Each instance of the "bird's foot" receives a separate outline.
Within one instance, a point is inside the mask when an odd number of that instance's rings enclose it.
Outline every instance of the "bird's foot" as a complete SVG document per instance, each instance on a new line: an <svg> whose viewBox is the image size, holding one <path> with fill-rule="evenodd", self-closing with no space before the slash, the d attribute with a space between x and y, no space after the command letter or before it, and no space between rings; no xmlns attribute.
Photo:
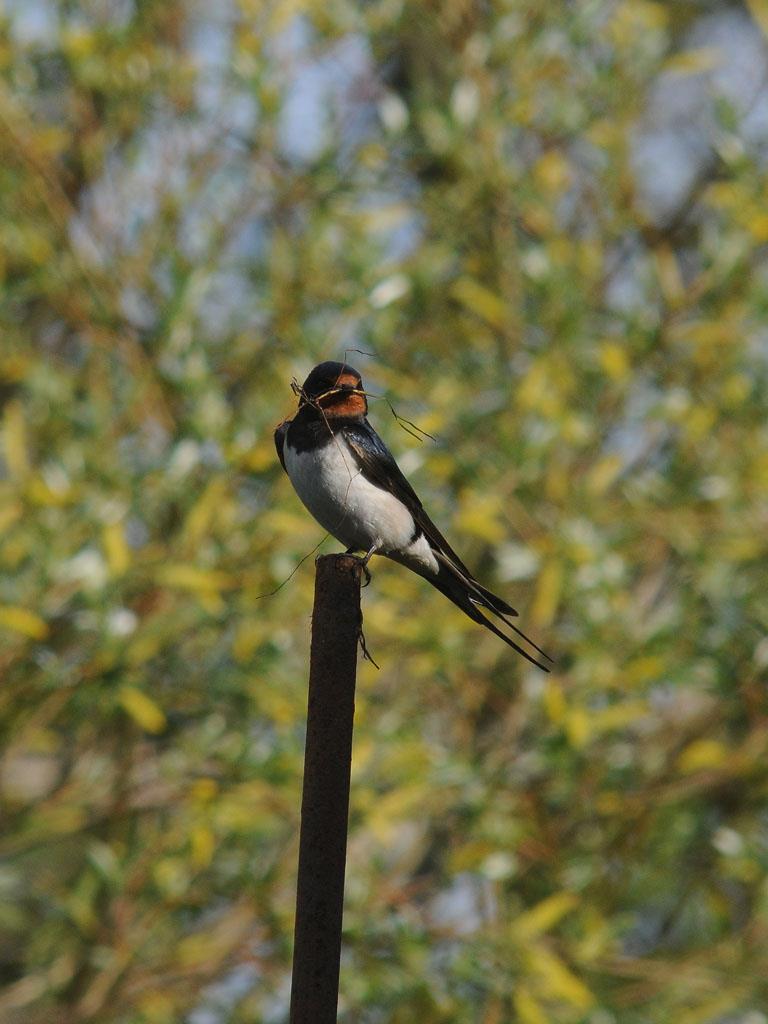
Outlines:
<svg viewBox="0 0 768 1024"><path fill-rule="evenodd" d="M347 549L345 553L354 557L360 562L365 581L361 586L366 587L371 583L371 574L368 568L368 562L379 546L375 545L367 552L365 556L361 556L356 554L357 549L353 547Z"/></svg>

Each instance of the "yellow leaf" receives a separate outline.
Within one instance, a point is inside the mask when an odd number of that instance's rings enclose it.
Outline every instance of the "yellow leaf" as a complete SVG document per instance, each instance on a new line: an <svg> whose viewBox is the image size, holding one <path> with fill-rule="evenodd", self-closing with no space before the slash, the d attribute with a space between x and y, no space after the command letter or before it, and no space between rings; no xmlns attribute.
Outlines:
<svg viewBox="0 0 768 1024"><path fill-rule="evenodd" d="M156 634L146 633L143 635L139 635L131 643L124 655L129 665L134 666L138 666L146 662L155 656L160 648L162 641L160 636Z"/></svg>
<svg viewBox="0 0 768 1024"><path fill-rule="evenodd" d="M602 368L609 377L614 380L620 380L626 377L629 371L630 367L626 346L613 341L605 341L600 345L598 358Z"/></svg>
<svg viewBox="0 0 768 1024"><path fill-rule="evenodd" d="M668 303L674 305L679 303L684 298L685 290L680 269L676 255L672 247L666 244L661 244L656 247L655 252L657 271L663 294Z"/></svg>
<svg viewBox="0 0 768 1024"><path fill-rule="evenodd" d="M657 655L645 655L631 661L627 666L624 673L627 681L632 684L636 684L644 682L657 676L663 671L664 665L664 660Z"/></svg>
<svg viewBox="0 0 768 1024"><path fill-rule="evenodd" d="M462 496L459 513L456 522L456 526L458 530L478 537L493 545L505 539L506 531L500 520L500 502L489 499L487 495L483 496L473 493L468 493Z"/></svg>
<svg viewBox="0 0 768 1024"><path fill-rule="evenodd" d="M189 865L187 861L177 856L169 856L153 863L152 874L155 882L165 897L172 898L180 898L188 888L190 879Z"/></svg>
<svg viewBox="0 0 768 1024"><path fill-rule="evenodd" d="M232 588L235 584L233 578L229 575L220 571L203 569L189 565L178 564L162 567L158 572L157 577L159 582L172 587L199 592L210 592L215 593L223 589Z"/></svg>
<svg viewBox="0 0 768 1024"><path fill-rule="evenodd" d="M255 473L260 473L267 469L274 468L277 462L277 456L274 444L271 438L258 443L249 451L245 454L242 460L242 467Z"/></svg>
<svg viewBox="0 0 768 1024"><path fill-rule="evenodd" d="M36 149L40 155L46 158L54 158L60 155L62 151L66 148L70 140L69 134L61 127L54 125L48 125L43 130L36 132L34 140ZM47 244L50 252L50 243Z"/></svg>
<svg viewBox="0 0 768 1024"><path fill-rule="evenodd" d="M293 725L299 713L299 706L296 700L291 697L290 693L279 690L273 687L263 688L260 694L260 704L261 712L266 718L271 719L279 726Z"/></svg>
<svg viewBox="0 0 768 1024"><path fill-rule="evenodd" d="M586 483L590 493L596 496L604 494L616 479L623 466L623 458L615 453L603 457L596 462L589 472Z"/></svg>
<svg viewBox="0 0 768 1024"><path fill-rule="evenodd" d="M506 305L500 297L474 279L468 276L463 276L456 280L451 288L451 295L466 308L495 328L502 329L508 322L509 313Z"/></svg>
<svg viewBox="0 0 768 1024"><path fill-rule="evenodd" d="M54 250L50 239L44 231L33 227L29 227L23 232L24 252L25 256L37 265L42 265L53 258ZM40 153L40 158L44 159L46 154Z"/></svg>
<svg viewBox="0 0 768 1024"><path fill-rule="evenodd" d="M752 390L753 381L746 373L738 372L727 377L722 385L721 392L724 402L727 407L732 407L740 405L746 400Z"/></svg>
<svg viewBox="0 0 768 1024"><path fill-rule="evenodd" d="M594 807L599 814L609 816L621 813L626 807L626 801L623 795L612 791L607 791L597 794L594 800Z"/></svg>
<svg viewBox="0 0 768 1024"><path fill-rule="evenodd" d="M545 684L543 699L544 707L549 718L556 725L560 726L564 722L567 711L567 705L562 686L554 680L548 679Z"/></svg>
<svg viewBox="0 0 768 1024"><path fill-rule="evenodd" d="M33 639L43 639L48 635L49 629L47 624L39 615L25 608L16 606L0 606L0 625Z"/></svg>
<svg viewBox="0 0 768 1024"><path fill-rule="evenodd" d="M548 626L553 620L559 603L563 580L563 570L560 561L552 560L546 564L539 577L536 594L531 611L531 619L537 626Z"/></svg>
<svg viewBox="0 0 768 1024"><path fill-rule="evenodd" d="M216 844L215 837L211 829L204 825L199 825L192 829L190 837L192 864L199 869L205 869L211 862Z"/></svg>
<svg viewBox="0 0 768 1024"><path fill-rule="evenodd" d="M212 524L220 514L222 504L225 500L228 487L227 481L220 477L215 477L187 515L184 525L183 532L184 543L193 547L197 546ZM274 447L272 446L275 459Z"/></svg>
<svg viewBox="0 0 768 1024"><path fill-rule="evenodd" d="M543 411L547 416L559 409L556 388L551 386L551 379L553 371L551 361L544 358L540 358L531 364L518 384L516 392L516 399L523 410Z"/></svg>
<svg viewBox="0 0 768 1024"><path fill-rule="evenodd" d="M689 744L680 754L677 761L678 767L684 774L721 766L729 757L729 750L722 742L712 739L700 739Z"/></svg>
<svg viewBox="0 0 768 1024"><path fill-rule="evenodd" d="M726 991L720 992L697 1006L676 1014L676 1024L709 1024L713 1021L726 1019L731 1020L738 1019L748 1024L751 1014L744 1016L736 1012L751 998L749 992L742 986L737 985L733 986L725 986ZM759 1024L762 1014L756 1013L753 1019Z"/></svg>
<svg viewBox="0 0 768 1024"><path fill-rule="evenodd" d="M210 818L220 831L249 833L253 826L254 814L265 816L273 810L276 804L275 790L267 783L261 780L255 780L254 782L241 784L235 788L222 792L212 804L209 812Z"/></svg>
<svg viewBox="0 0 768 1024"><path fill-rule="evenodd" d="M702 47L694 49L685 50L676 54L665 62L664 70L673 74L686 75L698 74L712 69L722 64L722 54L716 47Z"/></svg>
<svg viewBox="0 0 768 1024"><path fill-rule="evenodd" d="M30 360L19 353L9 353L0 355L0 375L7 383L20 383L25 377L31 364ZM6 51L2 51L4 56Z"/></svg>
<svg viewBox="0 0 768 1024"><path fill-rule="evenodd" d="M519 1024L548 1024L549 1019L533 996L525 985L520 984L515 989L513 995L514 1006Z"/></svg>
<svg viewBox="0 0 768 1024"><path fill-rule="evenodd" d="M621 48L635 48L640 34L661 31L668 21L669 15L665 5L651 0L623 0L614 10L606 28L614 44Z"/></svg>
<svg viewBox="0 0 768 1024"><path fill-rule="evenodd" d="M137 998L136 1004L143 1017L152 1024L166 1024L177 1019L176 1006L173 998L168 992L152 991L142 995Z"/></svg>
<svg viewBox="0 0 768 1024"><path fill-rule="evenodd" d="M212 616L221 616L226 610L226 605L220 594L215 591L202 590L197 593L197 598L205 611Z"/></svg>
<svg viewBox="0 0 768 1024"><path fill-rule="evenodd" d="M588 743L593 734L591 718L587 711L579 707L575 707L568 712L565 721L565 731L571 746L575 749L581 749Z"/></svg>
<svg viewBox="0 0 768 1024"><path fill-rule="evenodd" d="M67 29L62 32L61 41L62 47L68 56L77 60L89 56L93 51L96 45L96 33L83 26Z"/></svg>
<svg viewBox="0 0 768 1024"><path fill-rule="evenodd" d="M233 655L236 661L242 664L250 660L258 646L267 634L267 628L263 620L259 620L253 617L241 621L235 631L232 647Z"/></svg>
<svg viewBox="0 0 768 1024"><path fill-rule="evenodd" d="M768 214L762 212L758 212L748 218L746 225L755 240L762 243L768 240Z"/></svg>
<svg viewBox="0 0 768 1024"><path fill-rule="evenodd" d="M27 496L33 503L46 507L61 507L73 501L73 489L67 485L54 489L39 476L33 476L29 481L27 487Z"/></svg>
<svg viewBox="0 0 768 1024"><path fill-rule="evenodd" d="M711 348L726 345L732 340L734 328L732 322L726 318L718 320L696 320L682 323L670 332L670 336L675 342L690 343L701 348Z"/></svg>
<svg viewBox="0 0 768 1024"><path fill-rule="evenodd" d="M22 403L18 399L7 402L3 418L3 451L9 474L13 478L23 477L30 471L28 452L26 428Z"/></svg>
<svg viewBox="0 0 768 1024"><path fill-rule="evenodd" d="M85 824L87 816L85 809L80 807L61 805L53 805L46 809L46 829L55 834L69 834L79 831Z"/></svg>
<svg viewBox="0 0 768 1024"><path fill-rule="evenodd" d="M19 503L10 503L0 508L0 535L16 522L21 516L23 512L23 506Z"/></svg>
<svg viewBox="0 0 768 1024"><path fill-rule="evenodd" d="M213 778L206 777L195 780L190 787L190 795L191 799L204 804L208 803L218 794L219 788L217 781Z"/></svg>
<svg viewBox="0 0 768 1024"><path fill-rule="evenodd" d="M561 152L556 149L550 149L534 165L533 172L536 179L545 191L554 194L562 193L570 183L572 175L570 165Z"/></svg>
<svg viewBox="0 0 768 1024"><path fill-rule="evenodd" d="M552 928L563 917L579 904L579 897L572 892L564 891L546 898L531 909L519 916L513 925L513 932L519 939L528 939L533 938Z"/></svg>
<svg viewBox="0 0 768 1024"><path fill-rule="evenodd" d="M305 13L310 5L309 0L282 0L282 2L271 6L270 11L268 23L270 33L277 35L295 18ZM247 11L262 14L263 6L260 0L240 0L240 6Z"/></svg>
<svg viewBox="0 0 768 1024"><path fill-rule="evenodd" d="M89 932L97 927L98 918L94 904L89 897L88 892L79 891L76 889L70 893L65 905L66 910L71 918L83 932Z"/></svg>
<svg viewBox="0 0 768 1024"><path fill-rule="evenodd" d="M768 0L747 0L747 5L753 18L766 37L768 37Z"/></svg>
<svg viewBox="0 0 768 1024"><path fill-rule="evenodd" d="M411 785L401 785L378 798L369 815L367 823L376 839L382 844L392 842L394 835L400 830L403 820L418 812L418 808L422 806L426 795L424 786L421 782Z"/></svg>
<svg viewBox="0 0 768 1024"><path fill-rule="evenodd" d="M574 389L576 380L572 370L563 359L548 359L542 357L532 364L519 384L515 398L523 409L535 411L539 415L549 418L559 417L570 395Z"/></svg>
<svg viewBox="0 0 768 1024"><path fill-rule="evenodd" d="M586 139L601 148L607 148L616 144L620 131L620 126L614 118L596 118L591 123L584 133Z"/></svg>
<svg viewBox="0 0 768 1024"><path fill-rule="evenodd" d="M542 944L535 944L527 948L527 959L531 973L537 977L539 994L552 998L559 999L582 1011L589 1009L594 1003L594 997L585 984L581 982L559 958Z"/></svg>
<svg viewBox="0 0 768 1024"><path fill-rule="evenodd" d="M732 179L730 180L716 181L711 183L704 192L704 196L707 203L717 210L732 212L740 208L745 202L744 191L738 188Z"/></svg>
<svg viewBox="0 0 768 1024"><path fill-rule="evenodd" d="M451 852L448 863L452 872L470 871L475 872L480 871L481 866L494 851L493 845L488 840L474 840L465 842Z"/></svg>
<svg viewBox="0 0 768 1024"><path fill-rule="evenodd" d="M713 408L699 405L688 412L684 425L686 434L692 440L698 441L709 434L713 427L717 416L717 410Z"/></svg>
<svg viewBox="0 0 768 1024"><path fill-rule="evenodd" d="M140 727L147 732L154 734L162 732L166 726L166 717L160 707L142 691L132 686L124 686L120 690L118 699L121 705Z"/></svg>
<svg viewBox="0 0 768 1024"><path fill-rule="evenodd" d="M103 543L108 565L113 575L118 576L123 574L128 568L130 564L130 550L126 542L124 528L122 521L105 525L103 532Z"/></svg>
<svg viewBox="0 0 768 1024"><path fill-rule="evenodd" d="M592 731L596 733L600 733L622 728L647 716L648 710L646 704L640 701L629 701L591 712L590 723Z"/></svg>
<svg viewBox="0 0 768 1024"><path fill-rule="evenodd" d="M731 562L745 561L760 557L765 547L765 536L746 534L724 538L723 542L719 549L720 554Z"/></svg>

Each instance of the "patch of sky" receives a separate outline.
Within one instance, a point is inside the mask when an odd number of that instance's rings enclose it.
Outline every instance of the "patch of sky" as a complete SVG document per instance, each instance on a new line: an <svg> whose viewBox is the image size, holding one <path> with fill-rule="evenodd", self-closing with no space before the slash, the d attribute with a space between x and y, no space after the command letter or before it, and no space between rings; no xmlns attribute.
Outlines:
<svg viewBox="0 0 768 1024"><path fill-rule="evenodd" d="M493 887L488 877L468 872L459 872L452 880L448 887L441 892L431 901L430 916L433 926L443 929L450 929L454 935L468 935L478 930L488 917L492 917L495 900Z"/></svg>
<svg viewBox="0 0 768 1024"><path fill-rule="evenodd" d="M716 105L725 100L736 116L736 132L743 142L765 147L768 136L768 47L757 25L743 12L731 8L702 17L693 26L682 48L681 53L704 54L701 71L693 73L673 69L660 75L651 92L644 121L633 140L633 158L640 196L646 214L653 223L662 225L674 217L685 203L691 190L713 160L723 141Z"/></svg>
<svg viewBox="0 0 768 1024"><path fill-rule="evenodd" d="M222 1024L229 1019L237 1003L251 992L258 982L259 975L255 965L243 964L232 969L221 981L209 986L202 1003L186 1016L186 1024Z"/></svg>
<svg viewBox="0 0 768 1024"><path fill-rule="evenodd" d="M56 45L59 33L59 19L55 4L47 0L1 0L0 5L0 13L8 22L12 40L21 47L30 47L51 48Z"/></svg>
<svg viewBox="0 0 768 1024"><path fill-rule="evenodd" d="M278 125L278 145L284 158L295 163L310 163L318 159L333 144L337 158L344 160L352 154L378 121L376 103L378 98L368 40L353 32L321 50L316 46L312 30L305 18L297 17L289 25L272 48L272 56L280 70L284 85L284 97Z"/></svg>

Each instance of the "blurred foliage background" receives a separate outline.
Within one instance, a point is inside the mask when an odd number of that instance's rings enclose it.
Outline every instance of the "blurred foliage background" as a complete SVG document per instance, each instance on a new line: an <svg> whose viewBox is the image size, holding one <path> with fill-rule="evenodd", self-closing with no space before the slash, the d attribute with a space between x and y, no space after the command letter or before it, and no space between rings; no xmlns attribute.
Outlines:
<svg viewBox="0 0 768 1024"><path fill-rule="evenodd" d="M0 403L0 688L2 833L0 837L0 1015L11 1024L279 1024L287 1015L313 560L267 598L323 537L295 497L273 454L272 427L294 407L288 383L322 359L348 357L373 390L438 440L419 446L377 401L370 414L442 528L481 578L519 607L532 634L560 660L552 677L532 669L415 577L378 559L364 603L367 642L383 669L360 665L340 1017L344 1023L765 1024L768 1019L768 721L766 717L768 492L768 2L453 0L219 0L5 0L0 9Z"/></svg>

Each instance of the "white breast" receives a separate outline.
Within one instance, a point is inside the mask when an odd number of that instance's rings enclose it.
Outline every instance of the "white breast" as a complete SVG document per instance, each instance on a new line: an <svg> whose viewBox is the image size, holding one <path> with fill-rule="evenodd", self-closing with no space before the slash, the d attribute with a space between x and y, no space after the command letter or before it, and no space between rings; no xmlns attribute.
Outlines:
<svg viewBox="0 0 768 1024"><path fill-rule="evenodd" d="M406 506L388 492L370 482L362 475L357 457L342 434L337 434L320 449L299 453L286 442L283 455L288 475L300 499L318 522L330 533L348 547L366 552L375 545L383 552L409 548L414 529L414 521Z"/></svg>

